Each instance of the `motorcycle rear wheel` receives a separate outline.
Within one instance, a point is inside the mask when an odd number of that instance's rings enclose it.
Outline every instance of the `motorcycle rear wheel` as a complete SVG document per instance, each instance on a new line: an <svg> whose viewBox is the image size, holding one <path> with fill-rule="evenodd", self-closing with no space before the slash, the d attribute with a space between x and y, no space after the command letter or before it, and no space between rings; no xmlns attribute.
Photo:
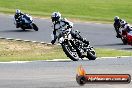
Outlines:
<svg viewBox="0 0 132 88"><path fill-rule="evenodd" d="M89 51L87 51L87 58L90 60L95 60L97 58L96 55L96 51L95 53L94 49L93 49Z"/></svg>

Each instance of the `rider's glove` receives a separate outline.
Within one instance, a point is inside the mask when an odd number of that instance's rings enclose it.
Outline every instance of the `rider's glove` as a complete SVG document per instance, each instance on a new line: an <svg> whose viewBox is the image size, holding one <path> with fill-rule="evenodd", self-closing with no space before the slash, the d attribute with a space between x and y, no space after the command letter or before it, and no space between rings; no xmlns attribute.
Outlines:
<svg viewBox="0 0 132 88"><path fill-rule="evenodd" d="M56 40L52 40L51 43L52 44L54 44Z"/></svg>
<svg viewBox="0 0 132 88"><path fill-rule="evenodd" d="M51 35L52 40L51 43L54 44L56 42L57 36L52 34Z"/></svg>

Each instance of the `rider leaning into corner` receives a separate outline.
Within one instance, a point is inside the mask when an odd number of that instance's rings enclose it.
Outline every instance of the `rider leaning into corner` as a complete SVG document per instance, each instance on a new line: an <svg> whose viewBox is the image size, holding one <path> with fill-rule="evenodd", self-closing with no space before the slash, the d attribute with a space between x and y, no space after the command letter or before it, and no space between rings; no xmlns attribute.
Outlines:
<svg viewBox="0 0 132 88"><path fill-rule="evenodd" d="M65 18L62 18L60 13L58 12L53 12L51 15L51 17L53 25L52 24L53 30L53 35L52 33L53 38L51 42L53 45L55 43L57 38L56 31L60 30L65 29L65 30L70 28L71 29L72 29L73 25L73 23L69 21ZM81 37L80 37L76 35L80 32L71 30L71 33L72 37L75 37L73 38L78 39L85 43L87 43L89 46L89 41L88 41Z"/></svg>
<svg viewBox="0 0 132 88"><path fill-rule="evenodd" d="M125 31L129 32L131 29L130 25L124 20L119 18L120 17L116 16L114 18L114 27L116 31L117 34L116 37L119 38L121 37L119 33L120 33L120 29L124 30Z"/></svg>
<svg viewBox="0 0 132 88"><path fill-rule="evenodd" d="M14 16L16 23L16 28L20 27L20 22L21 24L22 19L21 19L24 14L25 13L23 13L18 9L16 9L16 12Z"/></svg>
<svg viewBox="0 0 132 88"><path fill-rule="evenodd" d="M122 19L121 19L117 16L115 16L114 19L114 25L113 23L116 33L117 33L116 37L119 38L120 38L119 30L121 27L121 23Z"/></svg>

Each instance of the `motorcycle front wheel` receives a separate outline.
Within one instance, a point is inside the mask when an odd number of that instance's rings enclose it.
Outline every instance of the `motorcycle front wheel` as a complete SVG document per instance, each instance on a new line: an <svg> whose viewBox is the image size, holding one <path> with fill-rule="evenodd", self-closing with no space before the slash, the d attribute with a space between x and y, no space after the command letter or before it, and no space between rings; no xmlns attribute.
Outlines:
<svg viewBox="0 0 132 88"><path fill-rule="evenodd" d="M121 39L124 45L126 45L127 44L127 40L122 37L121 38Z"/></svg>
<svg viewBox="0 0 132 88"><path fill-rule="evenodd" d="M24 32L25 31L25 27L21 26L21 28Z"/></svg>
<svg viewBox="0 0 132 88"><path fill-rule="evenodd" d="M36 24L32 23L33 29L36 31L38 31L38 26L37 28Z"/></svg>
<svg viewBox="0 0 132 88"><path fill-rule="evenodd" d="M72 60L74 61L78 61L79 59L79 57L76 51L77 50L73 48L70 44L64 43L62 44L61 45L63 50L67 56L68 57Z"/></svg>

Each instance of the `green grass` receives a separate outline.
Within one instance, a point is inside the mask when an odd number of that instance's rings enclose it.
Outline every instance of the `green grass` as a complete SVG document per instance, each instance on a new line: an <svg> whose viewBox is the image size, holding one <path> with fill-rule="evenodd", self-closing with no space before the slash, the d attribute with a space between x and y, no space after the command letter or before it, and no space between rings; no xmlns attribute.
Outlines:
<svg viewBox="0 0 132 88"><path fill-rule="evenodd" d="M73 18L82 20L93 21L104 21L111 22L113 21L113 17L117 15L122 18L127 20L127 21L132 23L132 0L0 0L0 12L9 13L14 13L17 8L21 9L22 11L33 15L42 16L46 16L50 17L51 13L54 11L58 11L62 13L62 15L68 18Z"/></svg>
<svg viewBox="0 0 132 88"><path fill-rule="evenodd" d="M8 40L0 39L0 61L28 61L39 60L43 60L60 59L68 59L62 50L63 49L59 46L55 45L50 45L37 43L25 42L20 41ZM106 57L110 56L108 57L121 56L132 56L132 53L129 51L118 50L106 49L97 48L96 50L97 56L98 57Z"/></svg>
<svg viewBox="0 0 132 88"><path fill-rule="evenodd" d="M123 50L109 49L95 48L97 49L95 49L98 57L115 57L115 56L117 57L120 56L118 57L123 56L132 56L132 52L130 51Z"/></svg>

